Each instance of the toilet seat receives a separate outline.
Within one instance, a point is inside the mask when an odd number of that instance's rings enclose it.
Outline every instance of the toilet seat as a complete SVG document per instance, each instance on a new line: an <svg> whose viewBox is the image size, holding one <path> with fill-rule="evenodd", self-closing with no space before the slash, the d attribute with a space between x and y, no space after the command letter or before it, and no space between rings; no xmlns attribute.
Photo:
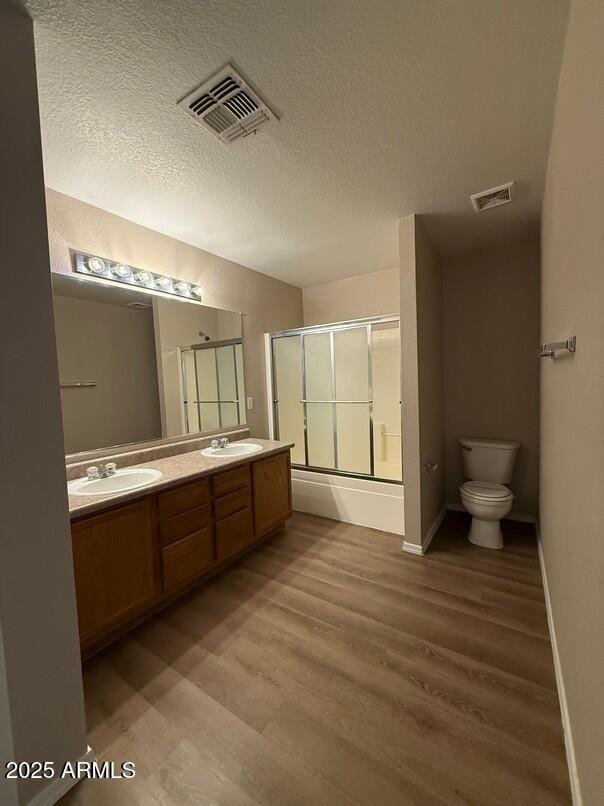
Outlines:
<svg viewBox="0 0 604 806"><path fill-rule="evenodd" d="M469 498L487 503L492 502L502 503L513 498L513 494L511 490L503 485L496 483L472 480L464 482L460 488L461 492Z"/></svg>

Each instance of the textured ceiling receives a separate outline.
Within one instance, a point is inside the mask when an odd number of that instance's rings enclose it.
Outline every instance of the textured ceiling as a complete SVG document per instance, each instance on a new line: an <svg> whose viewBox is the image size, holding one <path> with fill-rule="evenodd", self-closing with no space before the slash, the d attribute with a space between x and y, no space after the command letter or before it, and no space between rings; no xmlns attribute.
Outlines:
<svg viewBox="0 0 604 806"><path fill-rule="evenodd" d="M565 0L146 0L28 0L36 31L46 182L55 189L242 264L302 286L397 265L396 219L411 213L423 213L437 247L445 254L507 241L527 235L537 226L567 12ZM176 106L176 101L228 60L233 60L282 118L229 147L218 141ZM515 204L476 215L472 210L468 194L511 180L517 181Z"/></svg>

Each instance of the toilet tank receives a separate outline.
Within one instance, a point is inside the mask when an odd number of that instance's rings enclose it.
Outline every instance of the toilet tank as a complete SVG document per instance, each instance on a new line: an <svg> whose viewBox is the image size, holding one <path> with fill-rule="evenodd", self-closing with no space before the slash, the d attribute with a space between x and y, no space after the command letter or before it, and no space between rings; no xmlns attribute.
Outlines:
<svg viewBox="0 0 604 806"><path fill-rule="evenodd" d="M478 438L470 438L460 437L459 442L461 448L464 470L464 474L466 479L506 484L511 481L520 444L516 441L493 440Z"/></svg>

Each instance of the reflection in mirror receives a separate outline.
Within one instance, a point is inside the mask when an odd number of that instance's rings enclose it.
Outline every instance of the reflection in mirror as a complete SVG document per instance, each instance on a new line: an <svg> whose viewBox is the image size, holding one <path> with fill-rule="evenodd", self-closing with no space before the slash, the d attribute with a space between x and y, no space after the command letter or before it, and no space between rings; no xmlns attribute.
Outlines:
<svg viewBox="0 0 604 806"><path fill-rule="evenodd" d="M240 314L186 301L170 299L74 276L53 274L53 289L57 350L60 376L65 450L68 454L115 446L235 427L245 422L245 399L241 321Z"/></svg>
<svg viewBox="0 0 604 806"><path fill-rule="evenodd" d="M180 351L184 396L184 417L185 431L189 433L214 430L236 426L241 423L245 412L245 402L243 394L243 371L242 346L240 341L233 339L216 343L200 344Z"/></svg>

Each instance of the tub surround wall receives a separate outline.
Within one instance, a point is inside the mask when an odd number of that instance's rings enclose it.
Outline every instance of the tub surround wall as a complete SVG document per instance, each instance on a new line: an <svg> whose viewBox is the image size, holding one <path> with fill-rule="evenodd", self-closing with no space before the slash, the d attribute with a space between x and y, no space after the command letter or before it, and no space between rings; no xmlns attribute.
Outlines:
<svg viewBox="0 0 604 806"><path fill-rule="evenodd" d="M458 487L464 479L458 440L460 436L518 440L522 443L511 487L516 495L512 512L536 517L538 508L539 362L537 358L539 339L539 245L537 238L525 242L479 250L444 258L444 377L447 502L460 504Z"/></svg>
<svg viewBox="0 0 604 806"><path fill-rule="evenodd" d="M2 155L2 180L0 184L0 263L3 273L10 273L0 292L0 427L1 431L0 494L0 789L1 806L54 803L74 782L68 779L6 781L4 764L9 760L48 760L60 771L66 761L77 762L87 751L73 569L65 484L63 441L51 289L32 21L15 5L0 1L0 106L9 111L0 128L0 151Z"/></svg>
<svg viewBox="0 0 604 806"><path fill-rule="evenodd" d="M263 333L300 326L303 322L302 293L300 289L139 225L96 207L47 188L48 224L52 272L71 273L70 248L118 260L199 284L204 289L203 302L210 306L243 312L243 336L246 395L254 398L254 408L246 413L252 435L267 436L267 403L266 396Z"/></svg>
<svg viewBox="0 0 604 806"><path fill-rule="evenodd" d="M541 410L540 521L541 544L551 607L554 647L561 690L575 805L600 806L604 791L604 688L602 684L604 665L603 617L604 609L604 431L604 235L602 209L604 118L602 79L604 72L604 4L599 0L575 0L572 4L560 78L547 175L542 224L541 305L541 341L552 341L577 336L577 353L555 360L541 359Z"/></svg>

